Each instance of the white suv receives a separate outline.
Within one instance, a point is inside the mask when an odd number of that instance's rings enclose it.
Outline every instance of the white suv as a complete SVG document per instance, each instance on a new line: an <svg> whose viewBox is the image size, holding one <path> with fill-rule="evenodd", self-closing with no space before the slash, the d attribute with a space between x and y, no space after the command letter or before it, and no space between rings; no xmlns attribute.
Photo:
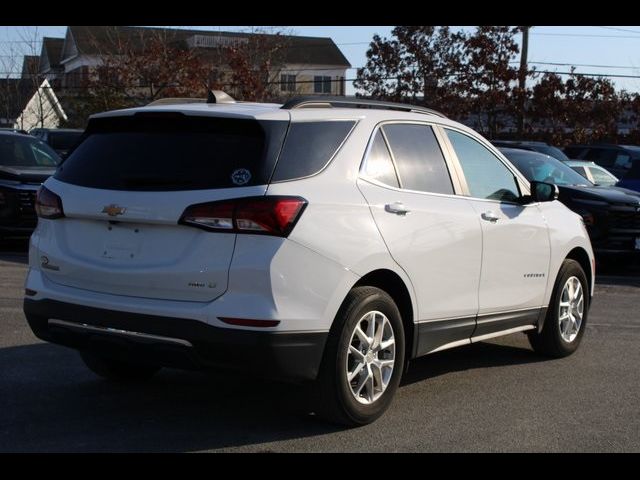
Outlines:
<svg viewBox="0 0 640 480"><path fill-rule="evenodd" d="M319 411L331 420L355 426L373 421L387 409L409 360L430 353L515 332L527 332L534 350L558 357L573 353L583 336L594 283L594 256L581 218L558 202L555 185L528 182L499 151L477 133L430 110L413 106L347 99L300 99L282 105L231 102L163 104L94 115L81 142L41 189L36 202L40 220L31 240L23 311L37 337L78 349L89 368L106 378L131 380L149 377L162 366L239 369L274 378L315 382Z"/></svg>

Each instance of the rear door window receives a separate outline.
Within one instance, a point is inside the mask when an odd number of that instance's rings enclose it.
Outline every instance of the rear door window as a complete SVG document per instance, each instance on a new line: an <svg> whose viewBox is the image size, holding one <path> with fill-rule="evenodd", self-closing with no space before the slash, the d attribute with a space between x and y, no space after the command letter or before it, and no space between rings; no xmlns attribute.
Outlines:
<svg viewBox="0 0 640 480"><path fill-rule="evenodd" d="M382 127L388 140L392 155L397 167L401 188L416 191L445 194L453 194L454 192L450 175L443 155L432 128L426 125L410 124L393 124Z"/></svg>

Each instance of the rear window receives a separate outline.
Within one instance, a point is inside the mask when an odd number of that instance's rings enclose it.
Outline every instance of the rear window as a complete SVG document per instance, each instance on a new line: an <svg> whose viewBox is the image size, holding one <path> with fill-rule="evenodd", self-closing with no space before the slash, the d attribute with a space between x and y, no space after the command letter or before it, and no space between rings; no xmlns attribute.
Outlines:
<svg viewBox="0 0 640 480"><path fill-rule="evenodd" d="M92 188L119 190L166 191L240 187L267 184L272 174L288 122L187 116L179 113L147 113L124 117L110 117L91 120L81 143L62 164L54 177L64 182Z"/></svg>

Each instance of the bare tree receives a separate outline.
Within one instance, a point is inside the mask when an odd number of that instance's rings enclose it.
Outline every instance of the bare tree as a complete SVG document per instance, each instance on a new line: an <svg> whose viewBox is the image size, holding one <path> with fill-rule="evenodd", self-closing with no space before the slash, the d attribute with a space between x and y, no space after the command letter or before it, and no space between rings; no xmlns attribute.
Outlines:
<svg viewBox="0 0 640 480"><path fill-rule="evenodd" d="M18 128L27 130L38 127L58 127L61 120L61 108L56 99L51 87L39 73L39 61L41 40L38 28L30 29L26 27L17 33L19 40L7 44L0 58L3 74L0 91L0 100L3 110L3 117L15 123Z"/></svg>

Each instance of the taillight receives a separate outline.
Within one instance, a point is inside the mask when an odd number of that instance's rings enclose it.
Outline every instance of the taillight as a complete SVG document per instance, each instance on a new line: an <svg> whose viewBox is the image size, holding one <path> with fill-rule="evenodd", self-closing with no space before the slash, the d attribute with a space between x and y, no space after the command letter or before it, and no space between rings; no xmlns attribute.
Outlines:
<svg viewBox="0 0 640 480"><path fill-rule="evenodd" d="M35 209L39 217L47 219L55 219L64 217L62 202L60 197L45 187L41 186L36 196Z"/></svg>
<svg viewBox="0 0 640 480"><path fill-rule="evenodd" d="M285 237L290 233L307 204L306 200L300 197L280 196L265 196L261 197L250 197L199 204L187 207L178 223L193 226L207 230L220 232L261 234Z"/></svg>

